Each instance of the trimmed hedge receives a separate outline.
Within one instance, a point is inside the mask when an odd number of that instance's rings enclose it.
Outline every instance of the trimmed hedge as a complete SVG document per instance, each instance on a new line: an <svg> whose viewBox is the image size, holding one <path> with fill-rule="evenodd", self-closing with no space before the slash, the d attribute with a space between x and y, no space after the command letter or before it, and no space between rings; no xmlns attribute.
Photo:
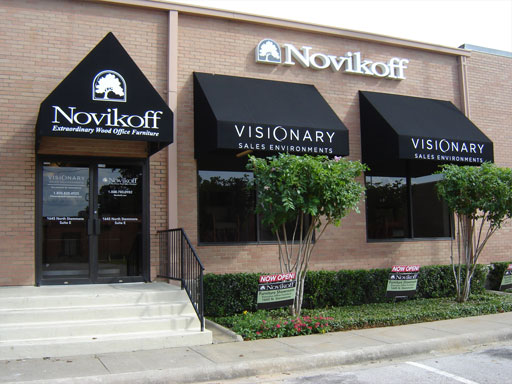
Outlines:
<svg viewBox="0 0 512 384"><path fill-rule="evenodd" d="M220 275L212 274L204 274L205 314L208 316L229 316L237 313L241 313L245 310L250 311L256 311L257 307L257 297L258 283L260 274L254 273L240 273L236 274L224 274Z"/></svg>
<svg viewBox="0 0 512 384"><path fill-rule="evenodd" d="M323 308L386 302L393 300L385 297L388 277L391 269L371 269L369 270L311 271L307 271L304 293L303 308ZM205 315L214 317L228 316L245 311L254 311L258 308L256 304L259 273L242 273L238 274L226 274L222 275L208 274L204 275L205 308ZM416 298L430 298L449 297L455 295L455 287L453 273L451 264L441 266L423 266L420 270ZM482 293L485 289L485 283L487 272L487 266L478 265L473 278L471 291L473 294Z"/></svg>
<svg viewBox="0 0 512 384"><path fill-rule="evenodd" d="M487 287L492 290L500 290L501 283L503 278L504 272L512 262L492 262L488 275L487 282Z"/></svg>
<svg viewBox="0 0 512 384"><path fill-rule="evenodd" d="M391 269L372 269L370 270L351 270L329 271L308 271L306 276L304 293L303 308L321 308L384 302L389 301L385 296L388 276Z"/></svg>
<svg viewBox="0 0 512 384"><path fill-rule="evenodd" d="M418 282L418 289L417 296L424 298L437 298L455 296L455 286L452 265L446 266L434 266L422 267L420 270L420 276ZM471 281L471 294L479 294L485 292L485 285L488 269L488 267L484 265L478 265ZM464 279L466 268L462 265L461 275Z"/></svg>
<svg viewBox="0 0 512 384"><path fill-rule="evenodd" d="M312 309L319 308L386 302L394 300L385 297L390 269L371 269L366 270L316 271L308 271L306 276L303 307ZM451 265L445 266L427 266L421 267L418 282L416 298L434 298L449 297L455 295L454 279ZM472 280L472 294L481 293L485 290L484 286L488 267L478 265Z"/></svg>

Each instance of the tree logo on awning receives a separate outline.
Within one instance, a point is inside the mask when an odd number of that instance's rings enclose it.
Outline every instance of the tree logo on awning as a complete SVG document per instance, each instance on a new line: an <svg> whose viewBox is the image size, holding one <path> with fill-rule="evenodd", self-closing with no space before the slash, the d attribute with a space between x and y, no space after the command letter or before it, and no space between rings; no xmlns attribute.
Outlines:
<svg viewBox="0 0 512 384"><path fill-rule="evenodd" d="M117 72L110 70L103 70L96 75L92 84L92 99L96 101L125 102L126 102L126 93L127 95L126 83L123 77Z"/></svg>
<svg viewBox="0 0 512 384"><path fill-rule="evenodd" d="M147 143L147 152L149 156L173 141L173 113L165 102L117 39L112 33L108 33L82 60L46 98L41 104L36 126L36 146L46 137L77 138L119 140L127 140ZM128 83L130 90L130 98L128 98Z"/></svg>
<svg viewBox="0 0 512 384"><path fill-rule="evenodd" d="M262 63L278 64L281 63L281 48L276 42L271 39L264 39L256 46L256 61Z"/></svg>

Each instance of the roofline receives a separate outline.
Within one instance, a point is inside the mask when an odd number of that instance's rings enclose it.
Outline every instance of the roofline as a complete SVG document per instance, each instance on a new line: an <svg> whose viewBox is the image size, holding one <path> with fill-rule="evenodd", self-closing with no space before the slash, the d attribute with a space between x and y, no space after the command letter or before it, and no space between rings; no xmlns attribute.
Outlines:
<svg viewBox="0 0 512 384"><path fill-rule="evenodd" d="M358 40L372 42L399 47L421 50L450 55L471 57L471 51L466 49L454 48L433 44L404 39L382 35L314 24L270 17L229 11L212 8L173 3L161 0L87 0L93 2L110 3L119 5L141 7L169 11L176 11L180 13L220 18L267 25L284 28L342 37Z"/></svg>
<svg viewBox="0 0 512 384"><path fill-rule="evenodd" d="M459 47L465 49L472 51L481 52L483 53L512 58L512 52L501 50L490 48L475 45L469 44L464 44Z"/></svg>

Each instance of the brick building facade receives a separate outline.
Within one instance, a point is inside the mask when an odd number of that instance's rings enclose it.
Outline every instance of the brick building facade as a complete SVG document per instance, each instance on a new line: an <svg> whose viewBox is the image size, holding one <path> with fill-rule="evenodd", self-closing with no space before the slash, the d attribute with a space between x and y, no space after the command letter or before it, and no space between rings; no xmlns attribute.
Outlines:
<svg viewBox="0 0 512 384"><path fill-rule="evenodd" d="M0 285L31 285L43 282L37 271L44 262L37 250L45 240L35 236L41 218L36 187L40 164L37 159L45 155L60 159L148 159L147 244L141 257L146 259L145 280L155 279L158 267L158 231L172 227L183 227L193 242L208 272L221 273L229 272L272 271L276 269L277 247L274 242L254 241L203 241L198 224L200 198L198 172L202 167L195 151L194 92L194 72L313 85L348 129L350 160L362 160L362 148L359 91L364 91L448 101L464 112L494 144L494 162L501 166L512 166L509 148L512 144L511 124L512 118L512 56L506 53L449 48L374 35L153 1L134 1L6 0L0 6L0 80L0 165ZM141 143L122 140L71 139L48 138L36 148L36 123L41 103L77 65L109 32L113 33L162 98L168 102L174 114L174 143L150 156ZM385 268L395 264L444 264L449 262L450 237L368 239L366 205L362 200L359 214L350 214L338 228L330 228L316 247L311 269ZM330 69L316 70L299 65L267 65L255 62L255 50L259 42L266 38L298 48L311 47L311 53L341 56L359 52L363 59L386 63L392 58L408 59L404 80L358 75ZM484 263L509 260L512 229L508 224L488 244L480 262ZM67 246L64 255L73 251Z"/></svg>

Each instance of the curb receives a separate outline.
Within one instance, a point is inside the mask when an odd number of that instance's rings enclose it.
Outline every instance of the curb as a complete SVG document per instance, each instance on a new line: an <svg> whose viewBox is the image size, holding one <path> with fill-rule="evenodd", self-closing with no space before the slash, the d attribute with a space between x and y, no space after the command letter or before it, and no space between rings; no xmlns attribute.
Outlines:
<svg viewBox="0 0 512 384"><path fill-rule="evenodd" d="M273 374L291 371L305 371L311 369L326 368L372 361L416 355L436 351L445 351L450 349L494 342L512 340L512 327L496 331L491 331L458 335L413 342L390 344L381 346L367 347L351 351L341 351L257 360L240 363L226 363L218 364L213 367L204 367L200 370L185 368L145 371L117 374L71 378L17 382L17 384L64 384L73 383L77 384L94 383L110 384L141 383L194 383L218 380L226 380L265 374Z"/></svg>
<svg viewBox="0 0 512 384"><path fill-rule="evenodd" d="M240 342L244 341L242 337L231 330L227 328L223 327L223 326L205 318L205 328L210 330L213 329L219 332L232 339L233 342Z"/></svg>
<svg viewBox="0 0 512 384"><path fill-rule="evenodd" d="M489 292L500 295L512 295L512 292L501 291L497 290L486 290Z"/></svg>

